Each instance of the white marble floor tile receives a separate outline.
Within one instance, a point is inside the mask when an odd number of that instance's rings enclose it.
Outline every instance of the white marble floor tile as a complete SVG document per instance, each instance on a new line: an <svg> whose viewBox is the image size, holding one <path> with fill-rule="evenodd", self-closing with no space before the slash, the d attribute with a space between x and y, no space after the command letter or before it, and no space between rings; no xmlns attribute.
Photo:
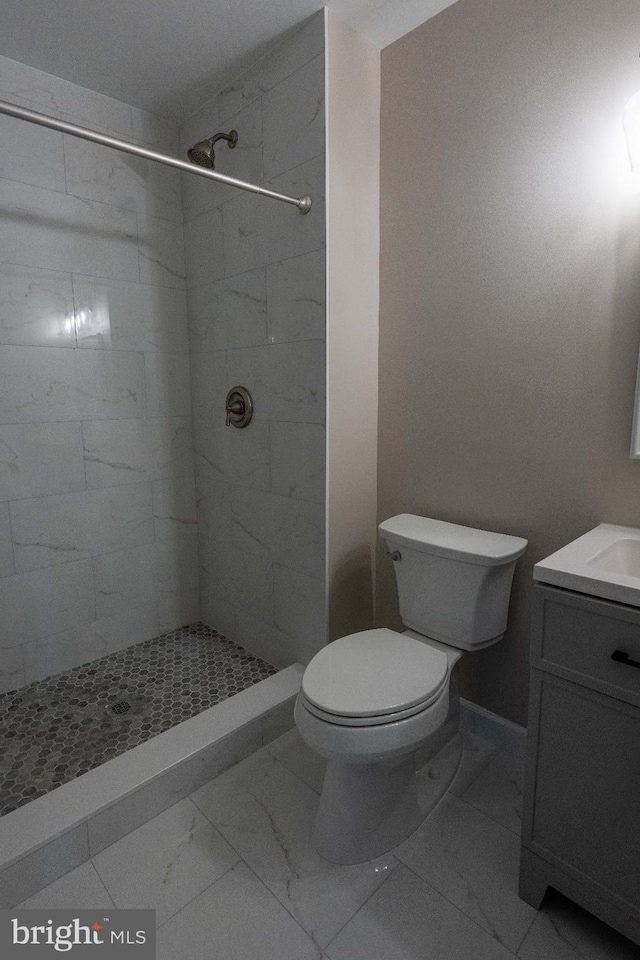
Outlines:
<svg viewBox="0 0 640 960"><path fill-rule="evenodd" d="M240 864L211 886L158 930L157 960L215 960L320 960L321 954L310 938L283 908L245 864Z"/></svg>
<svg viewBox="0 0 640 960"><path fill-rule="evenodd" d="M521 829L524 763L499 751L462 794L461 798L497 822L519 835Z"/></svg>
<svg viewBox="0 0 640 960"><path fill-rule="evenodd" d="M158 925L177 912L235 864L239 859L237 855L189 799L185 799L104 850L94 858L94 865L118 908L155 908Z"/></svg>
<svg viewBox="0 0 640 960"><path fill-rule="evenodd" d="M558 894L550 892L517 954L520 960L593 960L637 960L640 950L638 946L578 906Z"/></svg>
<svg viewBox="0 0 640 960"><path fill-rule="evenodd" d="M401 864L325 950L330 960L513 960L513 955L480 928L426 883Z"/></svg>
<svg viewBox="0 0 640 960"><path fill-rule="evenodd" d="M296 727L294 727L267 745L266 749L281 763L318 793L322 791L326 760L310 748L301 737Z"/></svg>
<svg viewBox="0 0 640 960"><path fill-rule="evenodd" d="M461 763L455 778L450 787L450 792L458 796L462 795L485 767L499 752L498 747L488 741L476 736L467 730L462 729L460 733L463 744L463 753Z"/></svg>
<svg viewBox="0 0 640 960"><path fill-rule="evenodd" d="M100 907L113 908L115 905L91 862L88 861L43 889L32 897L20 904L20 909L91 909Z"/></svg>
<svg viewBox="0 0 640 960"><path fill-rule="evenodd" d="M322 949L329 942L397 865L395 858L390 856L358 866L341 867L328 863L315 852L311 842L311 833L318 801L316 793L263 750L244 761L192 795L193 799L260 878Z"/></svg>
<svg viewBox="0 0 640 960"><path fill-rule="evenodd" d="M518 897L518 878L520 847L519 840L513 833L454 796L448 795L415 834L396 851L396 856L490 934L492 938L513 952L520 946L535 916L535 910Z"/></svg>

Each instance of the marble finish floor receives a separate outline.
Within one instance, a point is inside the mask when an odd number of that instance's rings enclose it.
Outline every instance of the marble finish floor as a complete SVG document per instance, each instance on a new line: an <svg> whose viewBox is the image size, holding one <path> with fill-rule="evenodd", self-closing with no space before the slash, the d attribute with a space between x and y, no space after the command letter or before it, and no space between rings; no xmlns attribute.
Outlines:
<svg viewBox="0 0 640 960"><path fill-rule="evenodd" d="M0 816L7 813L90 770L277 672L271 665L252 655L204 623L196 623L170 632L62 673L0 696Z"/></svg>
<svg viewBox="0 0 640 960"><path fill-rule="evenodd" d="M147 907L156 909L158 928L157 960L210 960L211 956L232 960L514 960L630 960L638 957L638 947L560 896L549 894L538 913L517 897L522 764L483 740L464 733L465 750L460 770L441 804L412 837L384 858L357 866L337 867L319 858L309 840L323 774L323 762L306 747L293 729L20 905L29 908ZM440 774L434 766L424 774L432 779Z"/></svg>

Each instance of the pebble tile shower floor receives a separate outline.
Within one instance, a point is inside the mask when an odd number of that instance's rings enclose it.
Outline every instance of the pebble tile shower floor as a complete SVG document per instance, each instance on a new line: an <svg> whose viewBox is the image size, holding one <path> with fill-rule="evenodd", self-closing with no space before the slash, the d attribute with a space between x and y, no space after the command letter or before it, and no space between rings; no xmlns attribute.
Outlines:
<svg viewBox="0 0 640 960"><path fill-rule="evenodd" d="M0 817L277 672L273 667L201 622L170 632L47 679L0 696ZM105 712L115 706L115 714Z"/></svg>

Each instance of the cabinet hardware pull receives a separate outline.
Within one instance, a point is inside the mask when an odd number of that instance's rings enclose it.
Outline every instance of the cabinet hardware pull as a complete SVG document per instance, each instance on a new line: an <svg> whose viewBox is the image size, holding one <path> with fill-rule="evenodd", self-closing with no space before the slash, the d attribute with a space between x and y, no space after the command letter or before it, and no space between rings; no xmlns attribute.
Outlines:
<svg viewBox="0 0 640 960"><path fill-rule="evenodd" d="M613 660L633 667L640 668L640 661L635 660L630 658L628 654L624 651L620 650L616 650L611 656L612 661Z"/></svg>

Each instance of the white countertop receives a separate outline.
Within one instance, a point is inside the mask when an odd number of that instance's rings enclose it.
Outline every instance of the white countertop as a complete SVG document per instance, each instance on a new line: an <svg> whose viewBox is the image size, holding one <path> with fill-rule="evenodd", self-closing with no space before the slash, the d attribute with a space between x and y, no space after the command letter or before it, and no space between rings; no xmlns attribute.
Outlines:
<svg viewBox="0 0 640 960"><path fill-rule="evenodd" d="M554 553L534 566L534 580L634 606L640 608L640 529L607 524L600 525Z"/></svg>

